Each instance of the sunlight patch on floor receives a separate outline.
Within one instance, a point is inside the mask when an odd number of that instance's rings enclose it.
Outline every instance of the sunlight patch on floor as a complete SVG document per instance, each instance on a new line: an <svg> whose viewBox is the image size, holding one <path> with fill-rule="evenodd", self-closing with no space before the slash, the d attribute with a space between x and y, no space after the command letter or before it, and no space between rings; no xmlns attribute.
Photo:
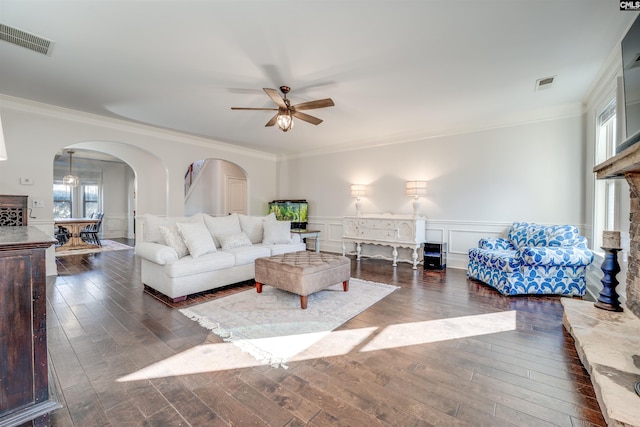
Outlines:
<svg viewBox="0 0 640 427"><path fill-rule="evenodd" d="M121 382L135 381L173 376L194 374L252 367L266 365L232 343L217 343L200 345L158 362L133 373L120 378L116 381ZM303 360L347 354L364 341L377 329L376 327L364 328L327 332L326 336L312 346L293 357L289 361ZM260 339L262 341L269 340L274 345L297 345L300 335L292 335L291 336Z"/></svg>
<svg viewBox="0 0 640 427"><path fill-rule="evenodd" d="M327 357L340 356L348 353L365 343L358 351L364 352L431 343L435 342L508 331L516 329L516 311L502 312L400 324L387 326L376 335L377 327L372 327L326 332L324 337L310 347L293 355L287 362L292 362ZM117 382L124 382L228 370L266 365L242 350L237 345L230 343L217 343L197 346L118 379ZM299 348L304 336L292 335L255 340L260 342L263 348L266 341L269 346Z"/></svg>
<svg viewBox="0 0 640 427"><path fill-rule="evenodd" d="M516 311L502 312L417 322L399 324L388 326L364 346L361 350L362 352L422 344L508 331L516 329Z"/></svg>

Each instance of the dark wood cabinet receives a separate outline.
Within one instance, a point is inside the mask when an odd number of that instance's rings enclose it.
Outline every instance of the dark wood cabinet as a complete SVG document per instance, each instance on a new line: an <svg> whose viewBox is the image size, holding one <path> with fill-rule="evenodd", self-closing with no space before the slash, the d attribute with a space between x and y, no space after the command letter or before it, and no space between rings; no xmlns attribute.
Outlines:
<svg viewBox="0 0 640 427"><path fill-rule="evenodd" d="M0 227L0 427L9 426L49 426L49 412L60 407L49 395L46 317L46 266L45 255L46 249L55 243L55 239L35 227Z"/></svg>
<svg viewBox="0 0 640 427"><path fill-rule="evenodd" d="M28 196L16 195L0 195L0 226L28 226Z"/></svg>

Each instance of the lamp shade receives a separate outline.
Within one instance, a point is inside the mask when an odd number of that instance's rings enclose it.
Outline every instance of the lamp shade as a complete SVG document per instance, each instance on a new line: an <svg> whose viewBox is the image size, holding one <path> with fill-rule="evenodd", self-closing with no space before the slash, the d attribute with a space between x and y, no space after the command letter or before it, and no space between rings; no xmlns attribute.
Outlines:
<svg viewBox="0 0 640 427"><path fill-rule="evenodd" d="M405 195L414 197L425 196L427 192L427 181L419 181L407 181L405 189Z"/></svg>
<svg viewBox="0 0 640 427"><path fill-rule="evenodd" d="M8 159L7 155L3 129L2 124L1 117L0 119L0 161L3 161Z"/></svg>
<svg viewBox="0 0 640 427"><path fill-rule="evenodd" d="M350 187L351 193L351 197L358 198L364 196L365 196L366 190L366 186L361 184L352 184Z"/></svg>

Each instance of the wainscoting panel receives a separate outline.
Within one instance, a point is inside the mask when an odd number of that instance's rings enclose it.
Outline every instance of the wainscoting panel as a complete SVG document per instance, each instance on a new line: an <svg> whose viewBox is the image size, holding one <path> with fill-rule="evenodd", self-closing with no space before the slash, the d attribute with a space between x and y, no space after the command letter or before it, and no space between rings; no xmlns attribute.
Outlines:
<svg viewBox="0 0 640 427"><path fill-rule="evenodd" d="M102 238L110 239L111 238L127 238L127 228L128 218L124 216L107 216L105 215L102 226L101 235Z"/></svg>
<svg viewBox="0 0 640 427"><path fill-rule="evenodd" d="M429 228L429 225L427 224L426 234L426 238L428 242L436 242L438 243L446 241L445 236L445 229L443 228Z"/></svg>

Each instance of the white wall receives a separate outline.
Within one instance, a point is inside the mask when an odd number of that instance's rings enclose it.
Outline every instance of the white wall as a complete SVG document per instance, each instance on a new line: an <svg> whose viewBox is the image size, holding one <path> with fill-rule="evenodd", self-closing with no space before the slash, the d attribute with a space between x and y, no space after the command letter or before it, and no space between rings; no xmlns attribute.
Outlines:
<svg viewBox="0 0 640 427"><path fill-rule="evenodd" d="M412 213L411 198L404 196L405 181L418 179L429 181L428 195L421 201L421 214L427 217L427 239L449 242L449 267L466 268L467 250L476 244L480 237L500 234L513 221L528 221L549 224L573 224L584 230L584 195L585 153L582 114L572 117L457 135L428 139L372 148L280 160L278 198L304 198L309 201L310 227L321 229L322 250L341 251L341 216L355 214L354 202L349 193L349 184L367 184L368 195L361 200L363 213Z"/></svg>
<svg viewBox="0 0 640 427"><path fill-rule="evenodd" d="M53 236L53 160L56 153L65 147L85 148L105 152L121 159L133 169L136 177L136 196L135 203L138 217L145 213L176 216L184 214L184 172L193 161L204 158L216 158L225 159L237 164L249 174L249 213L262 214L267 203L276 196L276 159L273 155L253 150L245 150L226 144L144 126L54 107L0 95L0 108L9 160L0 163L0 193L28 195L30 204L33 197L45 201L43 208L34 208L29 224L34 225ZM53 247L47 252L47 274L56 274ZM20 177L30 177L34 185L20 185Z"/></svg>

